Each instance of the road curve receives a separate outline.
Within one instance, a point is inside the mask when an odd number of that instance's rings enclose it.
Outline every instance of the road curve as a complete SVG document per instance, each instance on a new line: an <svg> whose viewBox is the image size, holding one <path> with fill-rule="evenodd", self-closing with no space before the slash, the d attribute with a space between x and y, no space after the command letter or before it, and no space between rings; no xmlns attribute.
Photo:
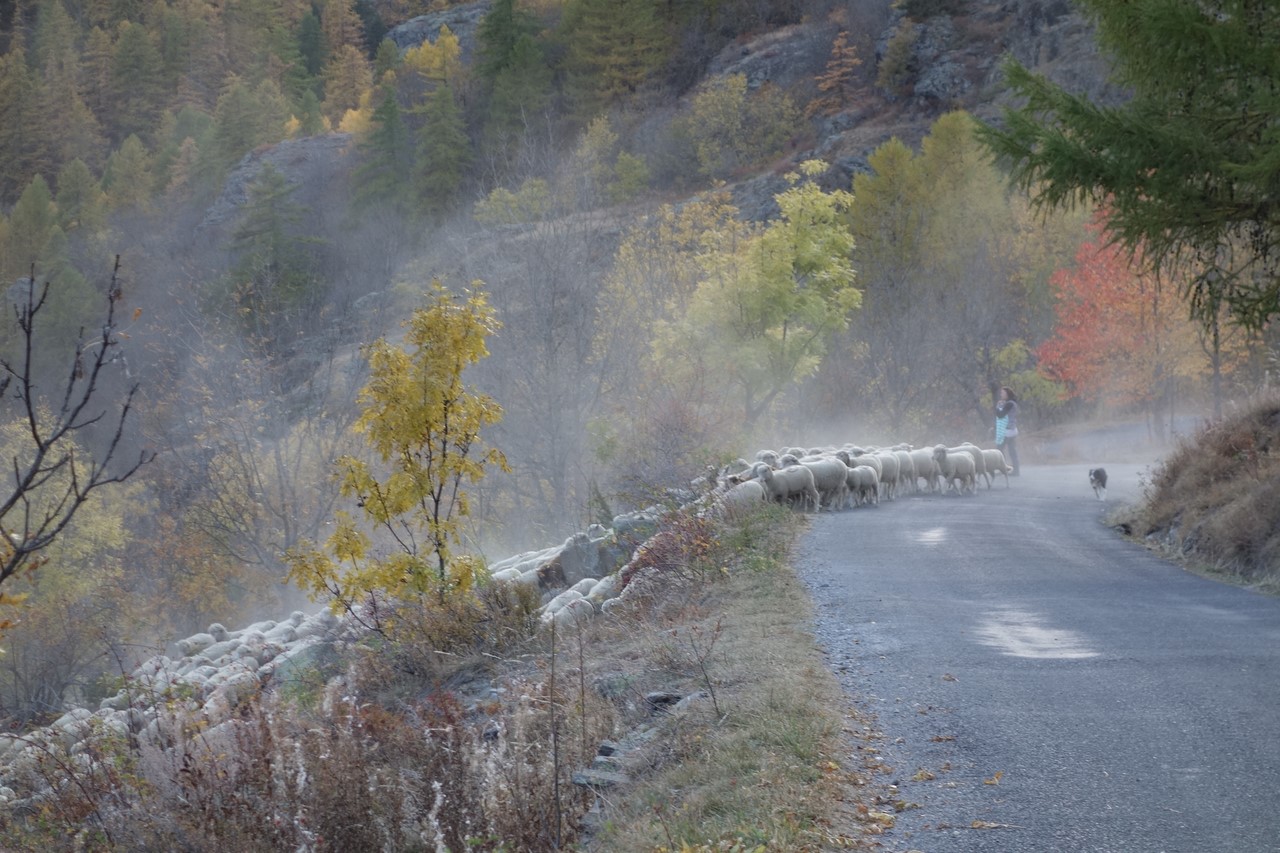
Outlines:
<svg viewBox="0 0 1280 853"><path fill-rule="evenodd" d="M852 512L818 514L797 547L796 568L816 601L816 634L854 704L874 715L885 738L876 745L907 808L883 838L885 850L947 851L1237 853L1280 851L1280 600L1192 575L1125 540L1102 523L1109 508L1139 496L1142 465L1110 465L1109 503L1094 500L1084 465L1024 466L1022 476L972 497L916 496Z"/></svg>

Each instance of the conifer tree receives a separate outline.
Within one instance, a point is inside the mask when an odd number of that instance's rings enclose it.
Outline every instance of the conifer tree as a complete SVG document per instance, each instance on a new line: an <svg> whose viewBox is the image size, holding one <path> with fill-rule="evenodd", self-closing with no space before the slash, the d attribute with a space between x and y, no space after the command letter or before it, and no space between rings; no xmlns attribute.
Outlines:
<svg viewBox="0 0 1280 853"><path fill-rule="evenodd" d="M105 227L106 221L107 198L98 181L83 160L76 159L63 166L57 177L56 205L58 224L68 235L78 231L95 234Z"/></svg>
<svg viewBox="0 0 1280 853"><path fill-rule="evenodd" d="M229 290L223 297L253 346L266 353L273 352L281 339L291 328L295 330L316 299L320 298L319 281L309 257L308 249L314 246L316 239L297 233L305 210L291 197L297 186L290 185L284 175L267 162L251 186L242 221L233 234L232 245L237 257L229 282Z"/></svg>
<svg viewBox="0 0 1280 853"><path fill-rule="evenodd" d="M353 45L344 45L336 50L324 71L324 113L335 126L339 123L347 111L357 109L360 105L361 96L370 90L373 84L371 65L361 51Z"/></svg>
<svg viewBox="0 0 1280 853"><path fill-rule="evenodd" d="M155 182L150 155L137 135L130 135L109 158L104 171L103 186L107 194L111 208L116 209L124 208L149 209Z"/></svg>
<svg viewBox="0 0 1280 853"><path fill-rule="evenodd" d="M407 215L411 208L411 176L413 165L413 143L392 87L383 87L382 98L372 115L373 129L368 139L359 146L364 160L354 173L356 208L367 208L375 205L384 206L401 215Z"/></svg>
<svg viewBox="0 0 1280 853"><path fill-rule="evenodd" d="M1122 105L1107 108L1070 92L1010 60L1004 70L1021 107L1005 110L1003 126L986 128L984 141L1013 168L1013 179L1045 207L1068 207L1081 200L1107 203L1111 233L1133 254L1140 250L1150 268L1173 272L1189 262L1202 272L1190 284L1194 310L1210 324L1224 303L1244 326L1260 329L1280 313L1280 206L1275 199L1280 173L1276 130L1280 117L1280 17L1269 0L1146 0L1083 0L1082 5L1097 26L1100 42L1113 56L1116 78L1133 93Z"/></svg>
<svg viewBox="0 0 1280 853"><path fill-rule="evenodd" d="M24 50L19 46L0 56L0 198L11 198L35 176L39 157L38 140L30 131L36 124L38 107L36 82L29 71Z"/></svg>
<svg viewBox="0 0 1280 853"><path fill-rule="evenodd" d="M667 60L670 44L655 5L649 0L575 0L566 12L568 80L566 84L579 118L586 119L656 84L658 72Z"/></svg>
<svg viewBox="0 0 1280 853"><path fill-rule="evenodd" d="M149 32L141 25L124 21L119 27L112 56L110 84L111 104L109 127L115 139L122 139L132 134L148 134L159 117L161 107L163 70L162 57Z"/></svg>
<svg viewBox="0 0 1280 853"><path fill-rule="evenodd" d="M514 0L495 0L481 21L476 31L477 53L475 71L480 78L490 84L505 70L511 66L513 54L517 44L522 38L536 36L537 23L528 13L516 9Z"/></svg>
<svg viewBox="0 0 1280 853"><path fill-rule="evenodd" d="M466 132L464 117L450 86L445 84L437 88L428 98L422 114L425 122L420 138L417 161L417 191L420 208L432 217L440 217L451 209L456 200L471 158L470 141Z"/></svg>
<svg viewBox="0 0 1280 853"><path fill-rule="evenodd" d="M0 261L4 281L11 282L20 277L29 275L31 266L45 260L51 234L57 223L57 213L52 194L47 182L38 174L27 185L11 211L7 239Z"/></svg>
<svg viewBox="0 0 1280 853"><path fill-rule="evenodd" d="M856 85L855 74L862 63L854 45L848 44L848 31L840 30L833 43L830 58L822 74L817 77L817 85L820 95L812 101L807 111L811 115L829 115L837 112L848 105Z"/></svg>
<svg viewBox="0 0 1280 853"><path fill-rule="evenodd" d="M507 63L493 79L485 126L485 135L491 141L503 144L520 137L526 127L540 116L550 101L552 94L552 73L539 46L531 35L521 35L514 44Z"/></svg>
<svg viewBox="0 0 1280 853"><path fill-rule="evenodd" d="M355 8L354 0L324 0L321 10L320 20L327 50L330 57L336 56L345 48L355 48L362 56L365 49L363 27Z"/></svg>

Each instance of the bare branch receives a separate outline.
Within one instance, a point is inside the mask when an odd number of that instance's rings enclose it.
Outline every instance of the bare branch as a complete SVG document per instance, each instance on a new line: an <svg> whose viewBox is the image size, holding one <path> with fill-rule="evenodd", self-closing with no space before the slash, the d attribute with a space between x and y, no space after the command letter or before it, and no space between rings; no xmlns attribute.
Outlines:
<svg viewBox="0 0 1280 853"><path fill-rule="evenodd" d="M21 343L16 364L0 358L0 398L11 392L17 404L24 438L8 463L13 480L0 490L0 584L37 563L35 556L57 539L86 501L97 489L126 481L154 456L144 450L133 463L121 466L118 458L138 385L131 386L121 401L103 400L102 384L112 363L123 359L114 316L121 291L119 285L120 262L118 256L106 292L105 318L100 331L88 342L83 340L75 347L55 411L49 398L39 393L34 364L39 341L38 317L47 302L49 282L37 286L34 266L26 283L26 294L14 307ZM78 439L99 424L114 424L105 446L85 461L76 459Z"/></svg>

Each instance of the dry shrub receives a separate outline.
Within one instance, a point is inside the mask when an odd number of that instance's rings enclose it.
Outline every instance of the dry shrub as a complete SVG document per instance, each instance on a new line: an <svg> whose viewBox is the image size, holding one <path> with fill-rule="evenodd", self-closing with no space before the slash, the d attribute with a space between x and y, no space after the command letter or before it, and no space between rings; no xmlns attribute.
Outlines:
<svg viewBox="0 0 1280 853"><path fill-rule="evenodd" d="M1177 544L1185 552L1195 552L1199 557L1250 580L1280 573L1280 449L1280 402L1271 400L1209 425L1181 443L1153 473L1139 517L1147 535Z"/></svg>
<svg viewBox="0 0 1280 853"><path fill-rule="evenodd" d="M710 519L685 512L677 512L670 515L663 523L662 529L641 546L626 567L622 569L620 578L623 590L639 576L651 573L672 581L704 581L715 562L712 558L717 546L716 526Z"/></svg>
<svg viewBox="0 0 1280 853"><path fill-rule="evenodd" d="M170 748L134 747L120 739L93 762L64 754L49 756L48 779L60 781L33 819L0 828L0 844L22 849L243 851L310 850L552 850L564 844L592 802L589 794L570 785L570 773L588 763L595 746L613 727L605 700L573 687L580 681L567 677L554 693L545 678L512 684L519 700L470 714L453 694L441 690L422 702L392 710L345 694L339 681L330 685L320 714L306 715L270 696L241 707L237 718L212 729L177 727Z"/></svg>
<svg viewBox="0 0 1280 853"><path fill-rule="evenodd" d="M468 677L473 670L488 670L497 656L505 656L529 643L537 631L540 592L523 584L494 584L483 586L472 592L446 596L426 595L411 601L379 602L374 621L378 627L358 652L350 677L356 691L388 702L397 697L412 697Z"/></svg>

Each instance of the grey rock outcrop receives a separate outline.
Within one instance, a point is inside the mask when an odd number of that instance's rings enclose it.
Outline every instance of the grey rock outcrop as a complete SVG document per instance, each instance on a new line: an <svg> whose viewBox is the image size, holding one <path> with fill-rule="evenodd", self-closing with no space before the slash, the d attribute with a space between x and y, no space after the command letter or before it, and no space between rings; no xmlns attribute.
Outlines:
<svg viewBox="0 0 1280 853"><path fill-rule="evenodd" d="M481 21L488 11L491 4L490 0L482 0L469 4L464 4L413 18L391 29L386 35L401 51L429 42L434 43L438 38L442 27L447 27L459 40L462 62L469 62L475 48L475 35Z"/></svg>

